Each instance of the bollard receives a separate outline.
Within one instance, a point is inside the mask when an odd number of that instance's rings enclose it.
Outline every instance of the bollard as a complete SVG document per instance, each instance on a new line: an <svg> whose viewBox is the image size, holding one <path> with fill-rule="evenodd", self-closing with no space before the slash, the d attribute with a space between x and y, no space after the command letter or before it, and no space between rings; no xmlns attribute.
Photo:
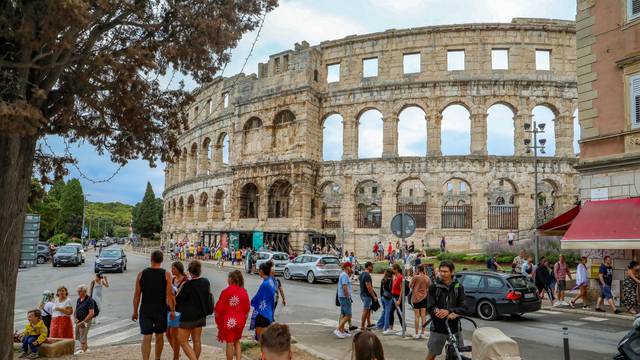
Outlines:
<svg viewBox="0 0 640 360"><path fill-rule="evenodd" d="M563 338L564 356L564 360L570 360L569 338L568 335L568 327L563 327Z"/></svg>

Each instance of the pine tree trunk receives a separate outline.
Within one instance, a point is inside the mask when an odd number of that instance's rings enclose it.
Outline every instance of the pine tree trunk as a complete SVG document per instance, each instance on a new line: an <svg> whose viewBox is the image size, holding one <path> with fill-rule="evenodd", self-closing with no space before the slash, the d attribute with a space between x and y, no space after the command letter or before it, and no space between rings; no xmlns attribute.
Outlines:
<svg viewBox="0 0 640 360"><path fill-rule="evenodd" d="M0 133L0 254L3 268L0 272L0 322L0 359L13 359L12 339L16 284L20 253L20 245L22 240L26 205L30 188L30 182L37 138L33 136L22 136Z"/></svg>

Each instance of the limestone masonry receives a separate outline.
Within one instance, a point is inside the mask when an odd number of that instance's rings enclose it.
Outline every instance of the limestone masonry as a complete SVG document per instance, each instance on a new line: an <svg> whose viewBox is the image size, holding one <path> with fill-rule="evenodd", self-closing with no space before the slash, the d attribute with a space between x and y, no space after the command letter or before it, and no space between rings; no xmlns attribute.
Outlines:
<svg viewBox="0 0 640 360"><path fill-rule="evenodd" d="M258 74L220 78L198 90L189 113L189 128L179 137L180 155L166 168L163 241L202 241L215 247L222 239L244 247L264 242L283 250L294 249L298 251L311 242L345 244L345 249L362 256L369 255L376 240L397 242L390 230L390 219L400 210L414 215L418 229L410 239L418 246L438 246L441 236L446 236L448 249L478 249L491 240L505 241L510 229L525 238L533 223L534 191L533 156L525 151L523 124L532 122L533 107L544 104L555 114L556 155L539 158L539 203L542 218L549 218L571 207L578 198L576 160L573 150L573 114L577 107L575 22L518 18L509 23L466 24L395 30L322 42L318 45L296 44L294 49L271 55L268 62L260 64ZM469 156L442 156L441 151L442 110L453 104L463 105L470 113L471 137ZM494 104L504 104L513 111L515 155L509 156L487 156L487 110ZM398 118L401 111L411 106L424 110L424 130L427 135L427 157L398 157ZM369 109L377 109L383 117L383 148L381 158L358 159L359 116ZM323 161L323 121L336 113L342 117L342 161ZM464 51L464 70L448 71L447 57L450 51ZM508 69L492 70L492 50L507 50ZM404 56L417 54L419 72L405 73ZM549 70L536 70L536 51L549 56ZM363 62L374 58L378 64L373 76L363 77Z"/></svg>

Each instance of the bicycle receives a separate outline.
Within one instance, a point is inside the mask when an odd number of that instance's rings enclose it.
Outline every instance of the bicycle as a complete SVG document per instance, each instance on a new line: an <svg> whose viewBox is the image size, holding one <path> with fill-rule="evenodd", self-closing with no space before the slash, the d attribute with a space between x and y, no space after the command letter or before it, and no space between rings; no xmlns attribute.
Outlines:
<svg viewBox="0 0 640 360"><path fill-rule="evenodd" d="M444 350L445 354L445 360L472 360L471 358L463 355L460 353L467 353L472 351L472 346L459 345L457 337L452 332L449 326L449 319L445 323L448 333L448 337L445 346ZM458 317L465 320L471 322L474 326L476 330L478 327L475 321L467 317L463 316ZM462 331L462 328L459 329Z"/></svg>

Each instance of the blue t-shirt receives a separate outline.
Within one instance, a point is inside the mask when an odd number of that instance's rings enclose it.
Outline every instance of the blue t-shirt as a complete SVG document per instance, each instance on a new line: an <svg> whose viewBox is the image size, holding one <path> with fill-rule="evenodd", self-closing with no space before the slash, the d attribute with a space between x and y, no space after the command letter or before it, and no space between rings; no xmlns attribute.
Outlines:
<svg viewBox="0 0 640 360"><path fill-rule="evenodd" d="M600 274L603 274L605 285L611 286L612 282L612 267L608 266L606 266L603 262L600 266L599 271Z"/></svg>
<svg viewBox="0 0 640 360"><path fill-rule="evenodd" d="M351 297L352 293L352 284L349 275L345 272L344 271L340 274L338 284L338 297L342 297L342 298L346 297L343 290L343 285L346 285L349 293L349 297Z"/></svg>

